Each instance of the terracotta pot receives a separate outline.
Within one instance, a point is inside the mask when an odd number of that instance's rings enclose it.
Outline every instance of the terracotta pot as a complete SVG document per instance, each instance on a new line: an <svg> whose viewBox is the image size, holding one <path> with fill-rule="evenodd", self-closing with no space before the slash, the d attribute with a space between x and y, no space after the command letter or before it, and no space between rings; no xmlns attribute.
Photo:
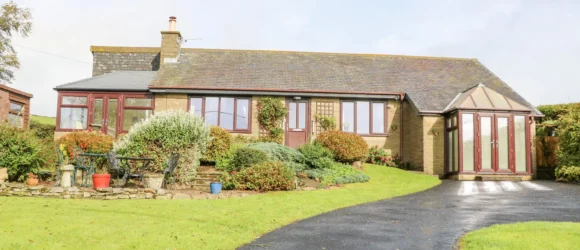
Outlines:
<svg viewBox="0 0 580 250"><path fill-rule="evenodd" d="M109 174L94 174L92 175L93 185L95 189L100 188L105 188L109 187L110 183L111 175Z"/></svg>
<svg viewBox="0 0 580 250"><path fill-rule="evenodd" d="M31 173L29 173L29 177L26 180L26 184L29 186L37 186L39 182L39 180L37 176Z"/></svg>

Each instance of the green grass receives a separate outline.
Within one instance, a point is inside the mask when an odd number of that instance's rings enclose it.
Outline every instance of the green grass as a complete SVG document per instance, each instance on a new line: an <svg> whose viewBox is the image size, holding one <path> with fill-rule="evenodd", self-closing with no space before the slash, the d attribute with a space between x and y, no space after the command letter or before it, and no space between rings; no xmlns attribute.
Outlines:
<svg viewBox="0 0 580 250"><path fill-rule="evenodd" d="M580 249L580 223L564 222L524 222L522 223L496 225L471 232L465 235L460 241L460 248L463 250L477 249L496 250L502 249L517 250L519 249L524 250L536 249L540 250L559 249Z"/></svg>
<svg viewBox="0 0 580 250"><path fill-rule="evenodd" d="M433 177L375 165L366 165L365 172L371 177L371 181L364 183L350 184L340 188L326 190L287 192L273 192L241 198L218 200L128 200L118 201L41 199L12 197L0 197L0 249L190 249L232 249L249 242L270 231L299 220L340 208L418 192L440 184L439 180Z"/></svg>
<svg viewBox="0 0 580 250"><path fill-rule="evenodd" d="M35 115L30 115L30 119L33 121L36 121L42 124L55 125L56 125L56 118L54 117L50 117Z"/></svg>

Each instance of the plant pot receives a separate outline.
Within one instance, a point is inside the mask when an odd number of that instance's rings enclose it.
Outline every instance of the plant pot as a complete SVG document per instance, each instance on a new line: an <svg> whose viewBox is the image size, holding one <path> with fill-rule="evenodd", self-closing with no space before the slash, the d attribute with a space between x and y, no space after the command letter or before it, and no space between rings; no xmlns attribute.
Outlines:
<svg viewBox="0 0 580 250"><path fill-rule="evenodd" d="M94 174L92 175L93 185L95 189L100 188L106 188L110 186L111 175L109 174Z"/></svg>
<svg viewBox="0 0 580 250"><path fill-rule="evenodd" d="M144 186L147 188L155 189L155 190L163 188L162 187L163 182L164 178L164 175L162 174L147 174L149 175L144 175Z"/></svg>
<svg viewBox="0 0 580 250"><path fill-rule="evenodd" d="M222 183L218 182L213 182L211 183L210 184L210 190L212 194L219 194L221 192L222 188Z"/></svg>
<svg viewBox="0 0 580 250"><path fill-rule="evenodd" d="M29 176L26 180L26 184L29 186L37 186L39 182L39 180L37 176L32 174L29 174Z"/></svg>

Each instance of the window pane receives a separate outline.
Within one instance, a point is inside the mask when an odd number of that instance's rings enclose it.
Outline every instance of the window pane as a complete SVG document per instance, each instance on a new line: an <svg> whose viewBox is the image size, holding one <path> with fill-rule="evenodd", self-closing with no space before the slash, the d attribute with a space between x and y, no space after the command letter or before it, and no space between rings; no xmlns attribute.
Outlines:
<svg viewBox="0 0 580 250"><path fill-rule="evenodd" d="M289 128L293 129L297 128L297 121L296 123L297 116L297 112L296 103L294 102L290 102L289 105Z"/></svg>
<svg viewBox="0 0 580 250"><path fill-rule="evenodd" d="M459 170L458 163L458 129L454 129L453 132L453 144L454 142L453 149L453 171L456 172Z"/></svg>
<svg viewBox="0 0 580 250"><path fill-rule="evenodd" d="M526 161L526 131L525 116L514 116L515 136L515 158L516 172L527 172Z"/></svg>
<svg viewBox="0 0 580 250"><path fill-rule="evenodd" d="M357 106L356 110L357 112L356 122L357 126L356 127L356 132L359 134L369 134L370 132L370 109L369 102L357 102Z"/></svg>
<svg viewBox="0 0 580 250"><path fill-rule="evenodd" d="M448 170L449 172L453 172L454 171L453 168L453 133L452 131L448 131L447 134L448 139L447 142L448 142L447 149L448 154L447 164Z"/></svg>
<svg viewBox="0 0 580 250"><path fill-rule="evenodd" d="M143 120L147 119L152 115L152 111L150 110L138 110L124 109L123 112L123 130L126 131L130 129L133 125Z"/></svg>
<svg viewBox="0 0 580 250"><path fill-rule="evenodd" d="M482 117L480 118L481 150L481 168L487 170L492 169L492 145L493 141L492 134L492 124L491 117Z"/></svg>
<svg viewBox="0 0 580 250"><path fill-rule="evenodd" d="M299 113L299 129L305 129L306 127L306 122L307 114L306 107L306 103L299 103L298 106L299 110L298 115Z"/></svg>
<svg viewBox="0 0 580 250"><path fill-rule="evenodd" d="M239 99L237 100L236 121L236 129L248 129L249 117L249 100L247 99Z"/></svg>
<svg viewBox="0 0 580 250"><path fill-rule="evenodd" d="M10 110L11 111L16 113L20 113L23 112L23 107L25 107L21 104L16 103L12 102L11 101L9 106Z"/></svg>
<svg viewBox="0 0 580 250"><path fill-rule="evenodd" d="M509 169L509 155L508 132L508 117L497 117L497 139L496 146L498 149L498 169Z"/></svg>
<svg viewBox="0 0 580 250"><path fill-rule="evenodd" d="M385 116L384 118L385 112L384 103L373 103L372 109L373 117L372 115L373 123L373 133L384 133L385 131L384 124L385 126Z"/></svg>
<svg viewBox="0 0 580 250"><path fill-rule="evenodd" d="M68 96L64 96L62 99L62 104L67 105L86 105L87 103L87 97L80 97Z"/></svg>
<svg viewBox="0 0 580 250"><path fill-rule="evenodd" d="M354 132L354 103L352 102L343 102L342 105L342 130L348 132Z"/></svg>
<svg viewBox="0 0 580 250"><path fill-rule="evenodd" d="M202 98L190 98L190 107L189 112L193 112L195 114L201 116L202 112Z"/></svg>
<svg viewBox="0 0 580 250"><path fill-rule="evenodd" d="M220 126L225 129L229 130L233 130L234 124L234 98L221 98L220 115Z"/></svg>
<svg viewBox="0 0 580 250"><path fill-rule="evenodd" d="M60 128L65 129L87 129L87 124L88 108L61 108L60 121Z"/></svg>
<svg viewBox="0 0 580 250"><path fill-rule="evenodd" d="M103 99L101 98L96 98L95 100L94 98L93 113L93 119L91 123L91 125L96 124L103 125Z"/></svg>
<svg viewBox="0 0 580 250"><path fill-rule="evenodd" d="M152 103L152 99L150 98L125 98L125 102L124 104L125 106L144 107L151 107Z"/></svg>
<svg viewBox="0 0 580 250"><path fill-rule="evenodd" d="M462 144L463 156L462 161L463 167L463 171L474 171L474 123L473 114L462 114Z"/></svg>
<svg viewBox="0 0 580 250"><path fill-rule="evenodd" d="M12 126L19 128L22 128L23 126L23 118L22 116L9 113L8 116L8 123L11 127Z"/></svg>
<svg viewBox="0 0 580 250"><path fill-rule="evenodd" d="M218 114L219 98L217 97L207 97L205 101L205 113L204 115L206 124L211 125L218 125Z"/></svg>
<svg viewBox="0 0 580 250"><path fill-rule="evenodd" d="M117 133L117 115L118 99L116 98L110 98L108 101L108 109L107 134L111 136L115 137Z"/></svg>

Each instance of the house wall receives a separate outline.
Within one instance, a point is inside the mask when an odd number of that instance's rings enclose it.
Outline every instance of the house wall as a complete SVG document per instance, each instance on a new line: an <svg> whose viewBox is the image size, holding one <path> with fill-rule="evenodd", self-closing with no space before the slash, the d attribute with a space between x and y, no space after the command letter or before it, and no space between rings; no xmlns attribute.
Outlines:
<svg viewBox="0 0 580 250"><path fill-rule="evenodd" d="M93 55L93 77L117 71L158 71L160 64L160 54L161 48L137 47L119 47L97 46L91 46L91 51Z"/></svg>
<svg viewBox="0 0 580 250"><path fill-rule="evenodd" d="M30 117L30 100L33 96L31 94L17 90L13 88L0 84L0 123L7 122L10 106L11 101L19 103L24 105L24 109L22 113L23 121L23 128L27 130L29 129Z"/></svg>
<svg viewBox="0 0 580 250"><path fill-rule="evenodd" d="M423 145L423 119L421 115L420 117L409 101L404 100L402 109L403 111L403 119L402 123L403 131L403 156L401 160L402 163L406 163L411 170L423 171L423 152L424 154Z"/></svg>
<svg viewBox="0 0 580 250"><path fill-rule="evenodd" d="M423 166L425 174L430 174L437 175L441 177L444 175L444 159L445 155L444 146L445 146L444 139L444 116L423 116Z"/></svg>

